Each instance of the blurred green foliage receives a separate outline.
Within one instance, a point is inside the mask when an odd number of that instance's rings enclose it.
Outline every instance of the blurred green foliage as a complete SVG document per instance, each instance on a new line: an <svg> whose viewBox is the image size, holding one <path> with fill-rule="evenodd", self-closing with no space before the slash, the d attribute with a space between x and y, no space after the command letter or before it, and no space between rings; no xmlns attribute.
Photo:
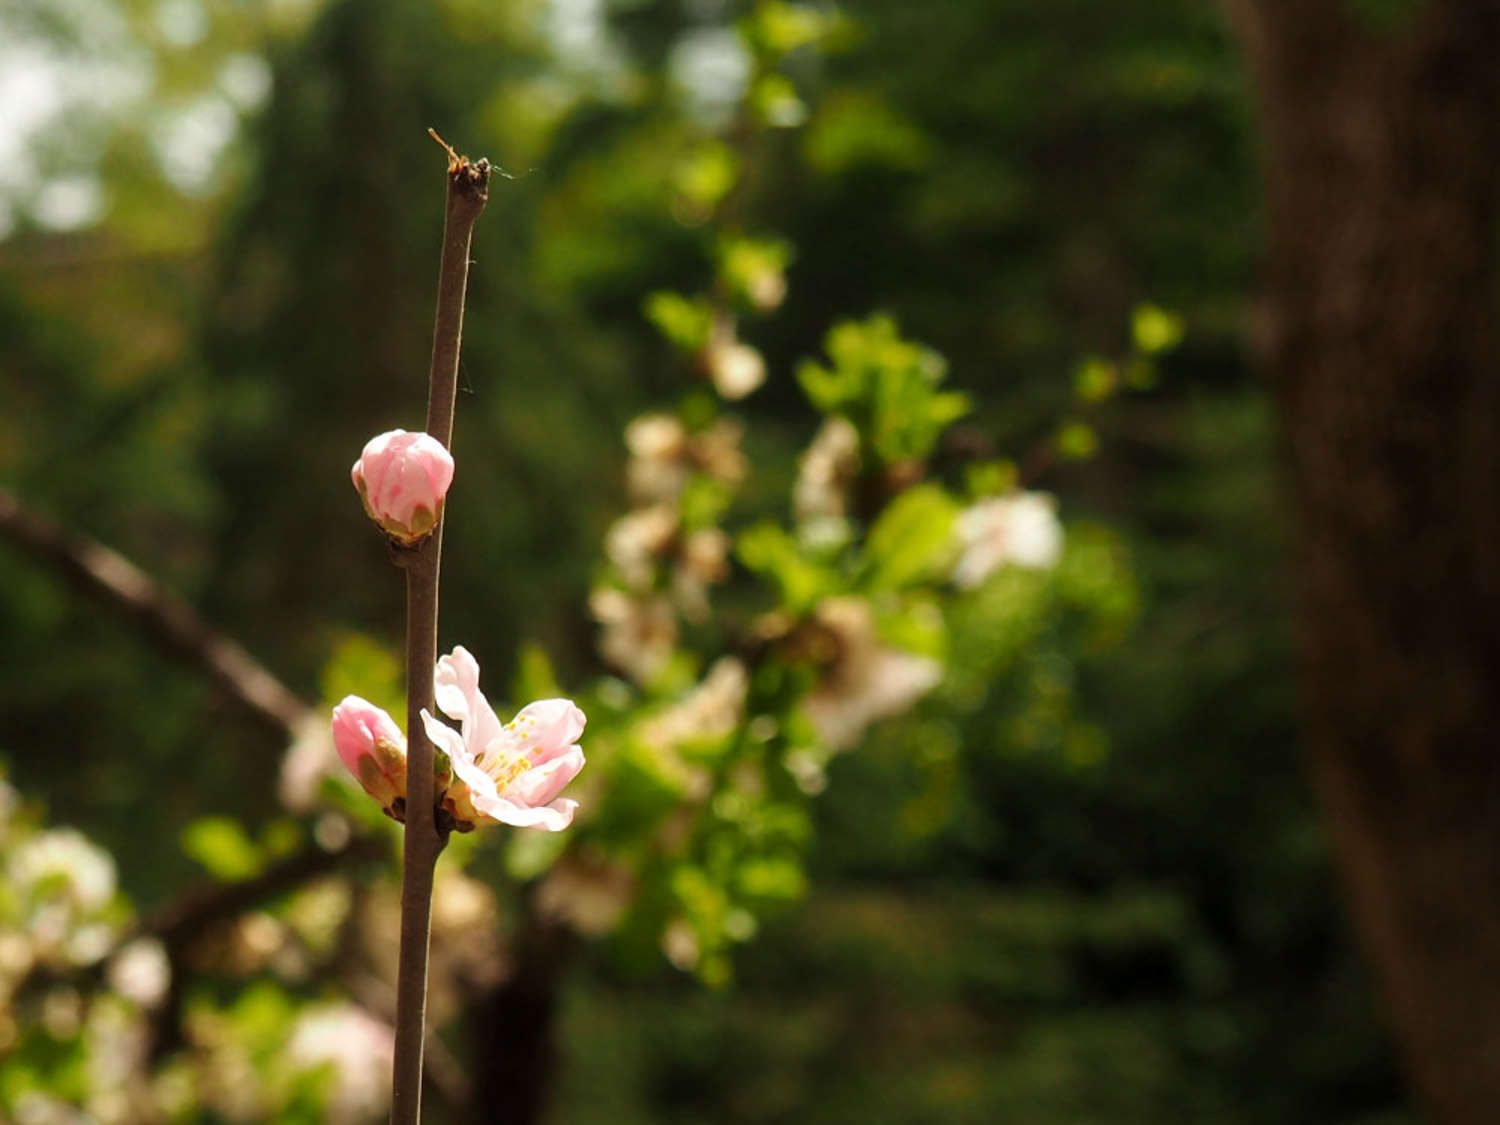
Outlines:
<svg viewBox="0 0 1500 1125"><path fill-rule="evenodd" d="M518 699L585 689L601 802L581 836L649 888L568 983L556 1121L1393 1122L1408 1120L1334 901L1325 852L1293 749L1280 512L1267 459L1273 435L1240 351L1256 228L1244 81L1216 7L1181 0L1035 4L970 0L934 10L888 0L849 4L352 2L179 6L206 21L187 36L158 4L98 2L113 18L101 39L71 6L23 5L0 25L88 68L110 53L149 59L147 94L77 117L82 144L34 137L39 183L4 188L15 224L0 252L0 481L30 505L119 548L245 643L309 700L357 691L399 714L400 585L347 487L348 464L371 432L419 422L441 211L427 126L508 168L476 233L446 554L442 648L468 643ZM147 910L199 874L248 878L297 842L277 800L280 741L243 721L210 687L17 553L0 550L0 743L18 790L109 848L128 896ZM766 385L734 407L754 472L736 489L700 471L682 493L682 527L734 529L736 569L694 651L733 647L768 603L809 618L826 598L869 598L881 642L947 663L937 691L846 755L794 758L809 730L787 702L808 688L808 662L766 660L750 679L751 709L784 722L687 741L665 757L640 727L711 669L681 662L639 690L603 673L585 600L607 528L628 502L622 427L644 410L668 410L696 435L722 418L717 400L687 386L728 319L765 361ZM193 1047L257 1073L274 1120L322 1120L329 1075L280 1061L275 1047L326 997L260 969L246 988L210 972L192 998ZM1069 536L1055 570L1006 569L978 588L936 598L961 502L1023 485L1059 493ZM862 440L851 532L791 522L785 501L821 411L848 419ZM7 1043L0 1098L77 1095L88 1030L62 1021ZM502 889L548 870L562 841L520 836L460 843L471 869ZM97 221L60 231L28 200L67 176L96 176L106 202ZM721 787L680 851L651 844L705 772ZM176 129L192 109L233 123L197 180ZM661 965L661 931L677 918L691 931L697 972L719 992ZM1370 19L1395 28L1406 5L1368 4ZM901 465L924 459L933 480L907 489ZM261 65L265 99L234 98ZM270 912L294 931L294 901Z"/></svg>

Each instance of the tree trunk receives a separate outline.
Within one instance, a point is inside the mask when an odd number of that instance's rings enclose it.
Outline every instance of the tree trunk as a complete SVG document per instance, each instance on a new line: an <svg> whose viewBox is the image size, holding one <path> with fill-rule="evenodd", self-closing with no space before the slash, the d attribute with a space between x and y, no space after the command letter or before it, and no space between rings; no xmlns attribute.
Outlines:
<svg viewBox="0 0 1500 1125"><path fill-rule="evenodd" d="M525 898L521 923L512 942L510 971L495 987L475 995L468 1006L466 1038L471 1046L472 1100L467 1120L474 1125L536 1125L544 1119L557 1069L556 1030L561 989L574 946L574 934L561 923L543 916L529 894Z"/></svg>
<svg viewBox="0 0 1500 1125"><path fill-rule="evenodd" d="M1281 422L1286 483L1297 509L1300 646L1306 743L1363 946L1382 990L1411 1081L1437 1122L1481 1124L1500 1120L1500 648L1500 389L1493 352L1500 147L1500 1L1416 0L1395 11L1396 25L1373 27L1344 0L1232 0L1258 90L1268 227L1265 296L1257 328Z"/></svg>

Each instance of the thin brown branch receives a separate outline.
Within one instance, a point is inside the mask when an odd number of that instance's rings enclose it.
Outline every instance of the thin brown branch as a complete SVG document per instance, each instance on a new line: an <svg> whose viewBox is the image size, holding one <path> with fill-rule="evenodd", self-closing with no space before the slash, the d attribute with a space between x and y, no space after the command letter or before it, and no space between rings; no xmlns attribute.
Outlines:
<svg viewBox="0 0 1500 1125"><path fill-rule="evenodd" d="M472 1097L472 1086L463 1067L440 1038L433 1036L426 1041L424 1059L424 1081L427 1088L435 1092L444 1109L446 1119L461 1122ZM344 983L354 1001L376 1018L389 1023L394 1021L394 992L383 981L366 973L346 975Z"/></svg>
<svg viewBox="0 0 1500 1125"><path fill-rule="evenodd" d="M400 560L405 565L407 584L408 793L403 859L402 916L397 988L396 1029L391 1125L418 1125L420 1117L433 876L437 858L447 838L435 821L434 751L422 724L421 711L435 712L433 675L437 657L438 593L443 525L441 520L431 537ZM485 159L472 163L441 142L449 156L447 200L431 363L426 431L451 449L472 228L486 205L490 166Z"/></svg>
<svg viewBox="0 0 1500 1125"><path fill-rule="evenodd" d="M10 492L0 488L0 535L81 591L106 604L134 624L159 647L204 672L231 699L290 739L312 714L311 709L236 642L211 628L186 602L171 593L118 552L82 534L66 530L28 509Z"/></svg>

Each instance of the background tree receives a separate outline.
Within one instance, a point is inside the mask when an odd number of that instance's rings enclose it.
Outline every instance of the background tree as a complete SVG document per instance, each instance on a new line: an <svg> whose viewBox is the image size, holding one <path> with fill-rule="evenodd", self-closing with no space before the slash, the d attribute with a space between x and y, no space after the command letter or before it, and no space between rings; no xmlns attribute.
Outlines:
<svg viewBox="0 0 1500 1125"><path fill-rule="evenodd" d="M1260 338L1285 438L1285 479L1298 516L1297 551L1305 738L1363 943L1382 985L1410 1072L1438 1121L1486 1121L1500 1096L1500 819L1500 576L1500 385L1494 348L1496 218L1500 203L1500 8L1487 2L1369 5L1238 3L1257 83L1264 138L1269 239Z"/></svg>

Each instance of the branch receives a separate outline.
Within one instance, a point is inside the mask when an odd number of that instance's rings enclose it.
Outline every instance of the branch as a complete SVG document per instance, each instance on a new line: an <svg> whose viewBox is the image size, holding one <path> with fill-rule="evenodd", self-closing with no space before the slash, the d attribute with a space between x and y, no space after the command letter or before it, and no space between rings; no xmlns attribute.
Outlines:
<svg viewBox="0 0 1500 1125"><path fill-rule="evenodd" d="M243 708L290 739L312 714L311 709L237 643L211 628L186 602L169 592L122 555L84 535L66 530L25 508L13 494L0 487L0 535L48 567L75 588L107 604L138 627L160 647L195 668L205 669L210 679Z"/></svg>
<svg viewBox="0 0 1500 1125"><path fill-rule="evenodd" d="M418 1125L420 1113L433 876L437 858L447 838L435 821L434 751L421 719L421 711L434 712L434 669L437 658L438 591L443 524L441 520L428 540L397 558L407 571L407 680L408 784L404 844L391 1125ZM434 134L449 156L447 198L430 374L426 432L451 449L459 360L472 230L486 203L490 169L487 159L471 163Z"/></svg>
<svg viewBox="0 0 1500 1125"><path fill-rule="evenodd" d="M187 960L192 947L216 924L238 917L262 903L273 900L317 878L330 873L352 858L377 858L385 849L376 837L355 836L341 849L330 851L314 844L281 860L251 879L227 884L206 884L189 890L148 917L125 941L142 936L156 937L162 943L171 968L169 990L152 1018L150 1057L158 1062L182 1044L181 1010L189 974Z"/></svg>

